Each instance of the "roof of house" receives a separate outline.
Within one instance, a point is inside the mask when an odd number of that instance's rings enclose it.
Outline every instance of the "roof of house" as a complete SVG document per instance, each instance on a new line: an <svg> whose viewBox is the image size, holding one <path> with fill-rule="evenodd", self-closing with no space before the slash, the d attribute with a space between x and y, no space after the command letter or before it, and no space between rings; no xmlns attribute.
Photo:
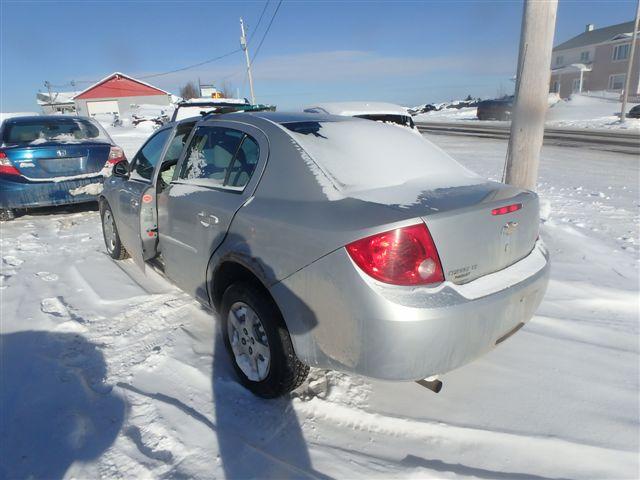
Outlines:
<svg viewBox="0 0 640 480"><path fill-rule="evenodd" d="M563 50L581 47L590 45L597 44L611 40L618 35L632 33L634 26L634 21L627 22L596 29L590 31L586 31L554 47L553 51Z"/></svg>
<svg viewBox="0 0 640 480"><path fill-rule="evenodd" d="M166 95L170 95L170 93L119 72L114 72L81 92L73 97L74 100L79 99L108 98L139 96Z"/></svg>

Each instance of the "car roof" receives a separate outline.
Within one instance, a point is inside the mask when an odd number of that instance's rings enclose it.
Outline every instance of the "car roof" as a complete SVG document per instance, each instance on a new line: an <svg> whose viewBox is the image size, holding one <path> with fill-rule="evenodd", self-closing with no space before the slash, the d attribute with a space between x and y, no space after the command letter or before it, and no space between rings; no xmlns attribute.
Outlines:
<svg viewBox="0 0 640 480"><path fill-rule="evenodd" d="M4 120L4 122L9 123L19 123L24 121L27 122L42 120L58 120L81 119L85 120L89 118L88 117L65 115L30 115L26 116L20 116L10 117Z"/></svg>
<svg viewBox="0 0 640 480"><path fill-rule="evenodd" d="M373 114L382 114L407 115L406 109L402 106L390 103L380 102L329 102L327 103L320 103L305 107L304 110L308 111L312 110L317 111L323 111L329 114L349 116Z"/></svg>
<svg viewBox="0 0 640 480"><path fill-rule="evenodd" d="M261 120L266 120L272 123L283 125L288 123L305 122L336 122L363 121L359 119L354 119L350 117L331 115L320 113L260 111L258 112L232 112L224 114L213 114L203 118L203 121L220 119L221 120L231 120L240 121L251 124L259 124Z"/></svg>

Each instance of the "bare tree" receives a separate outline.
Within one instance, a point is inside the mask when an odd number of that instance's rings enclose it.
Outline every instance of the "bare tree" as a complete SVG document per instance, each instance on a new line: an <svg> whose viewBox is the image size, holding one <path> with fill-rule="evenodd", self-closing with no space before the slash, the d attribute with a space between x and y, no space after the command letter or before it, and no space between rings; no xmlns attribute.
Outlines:
<svg viewBox="0 0 640 480"><path fill-rule="evenodd" d="M188 100L194 98L198 98L200 95L199 89L195 82L191 81L180 88L179 94L184 100Z"/></svg>
<svg viewBox="0 0 640 480"><path fill-rule="evenodd" d="M233 86L229 84L225 81L224 81L219 84L221 85L219 89L218 89L224 98L234 98L235 94L234 91Z"/></svg>

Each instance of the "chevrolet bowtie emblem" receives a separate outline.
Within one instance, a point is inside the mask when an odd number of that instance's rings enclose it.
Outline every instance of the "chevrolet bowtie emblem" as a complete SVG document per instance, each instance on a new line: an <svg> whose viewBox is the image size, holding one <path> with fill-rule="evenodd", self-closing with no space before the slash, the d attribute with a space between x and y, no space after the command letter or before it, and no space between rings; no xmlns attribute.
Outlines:
<svg viewBox="0 0 640 480"><path fill-rule="evenodd" d="M502 233L505 235L510 235L515 232L518 226L518 222L507 222L502 228Z"/></svg>

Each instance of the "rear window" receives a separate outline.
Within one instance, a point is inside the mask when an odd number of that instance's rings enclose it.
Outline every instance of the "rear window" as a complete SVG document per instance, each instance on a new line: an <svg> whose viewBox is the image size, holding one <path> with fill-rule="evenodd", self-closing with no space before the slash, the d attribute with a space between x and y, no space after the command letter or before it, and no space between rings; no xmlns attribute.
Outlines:
<svg viewBox="0 0 640 480"><path fill-rule="evenodd" d="M469 185L479 182L479 177L465 168L436 146L426 140L418 133L407 128L366 120L349 121L299 122L282 124L290 134L339 190L346 193L400 186L418 181L423 188L439 188L443 186Z"/></svg>
<svg viewBox="0 0 640 480"><path fill-rule="evenodd" d="M109 138L97 123L87 119L60 117L62 118L46 118L15 120L7 123L4 128L3 139L4 144L26 144L35 145L47 143L79 143L89 141L111 142Z"/></svg>

